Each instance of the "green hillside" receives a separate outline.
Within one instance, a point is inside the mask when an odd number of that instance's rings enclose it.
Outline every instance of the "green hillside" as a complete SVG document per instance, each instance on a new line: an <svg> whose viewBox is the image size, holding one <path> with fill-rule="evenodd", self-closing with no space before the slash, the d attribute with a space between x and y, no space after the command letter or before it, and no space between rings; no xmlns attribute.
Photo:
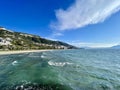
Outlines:
<svg viewBox="0 0 120 90"><path fill-rule="evenodd" d="M43 49L73 49L77 48L73 46L63 42L59 41L54 41L46 39L36 35L33 35L19 32L15 32L8 30L4 29L6 28L0 27L0 50L28 50L32 49L36 50Z"/></svg>

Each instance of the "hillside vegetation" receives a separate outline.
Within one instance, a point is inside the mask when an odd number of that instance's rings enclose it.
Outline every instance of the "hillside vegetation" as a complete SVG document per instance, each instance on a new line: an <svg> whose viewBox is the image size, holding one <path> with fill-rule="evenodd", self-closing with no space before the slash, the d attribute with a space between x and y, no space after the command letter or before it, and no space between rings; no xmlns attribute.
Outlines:
<svg viewBox="0 0 120 90"><path fill-rule="evenodd" d="M26 50L35 49L33 50L38 49L36 50L43 49L73 49L77 48L73 46L63 42L59 41L54 41L46 39L36 35L34 35L18 32L14 32L9 30L5 30L7 29L1 27L0 30L0 50Z"/></svg>

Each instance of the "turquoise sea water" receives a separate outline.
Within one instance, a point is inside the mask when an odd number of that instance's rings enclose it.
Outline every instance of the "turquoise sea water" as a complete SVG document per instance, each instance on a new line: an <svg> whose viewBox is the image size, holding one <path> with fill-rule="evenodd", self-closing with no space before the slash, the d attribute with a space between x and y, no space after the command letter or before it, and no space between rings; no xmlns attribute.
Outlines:
<svg viewBox="0 0 120 90"><path fill-rule="evenodd" d="M11 55L4 55L0 56L0 90L120 90L120 50L106 49L88 49L84 50L80 49L82 50L68 50L52 51L36 53L30 53Z"/></svg>

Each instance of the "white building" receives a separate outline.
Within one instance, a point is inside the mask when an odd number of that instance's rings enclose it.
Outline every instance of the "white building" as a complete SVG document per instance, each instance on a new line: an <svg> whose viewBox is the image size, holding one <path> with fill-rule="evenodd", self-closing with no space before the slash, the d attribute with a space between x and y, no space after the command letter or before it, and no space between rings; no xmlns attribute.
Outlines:
<svg viewBox="0 0 120 90"><path fill-rule="evenodd" d="M7 38L8 39L4 39L0 37L0 45L12 45L10 41L11 41L11 40Z"/></svg>

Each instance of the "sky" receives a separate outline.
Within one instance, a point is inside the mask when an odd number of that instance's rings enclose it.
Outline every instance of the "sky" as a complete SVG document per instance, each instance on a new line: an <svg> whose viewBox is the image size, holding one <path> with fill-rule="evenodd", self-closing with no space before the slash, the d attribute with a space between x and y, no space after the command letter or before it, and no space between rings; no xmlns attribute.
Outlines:
<svg viewBox="0 0 120 90"><path fill-rule="evenodd" d="M109 47L120 44L120 0L0 0L0 26L2 26L8 29L15 31L33 34L39 35L42 37L50 39L55 40L63 41L76 46L81 47Z"/></svg>

